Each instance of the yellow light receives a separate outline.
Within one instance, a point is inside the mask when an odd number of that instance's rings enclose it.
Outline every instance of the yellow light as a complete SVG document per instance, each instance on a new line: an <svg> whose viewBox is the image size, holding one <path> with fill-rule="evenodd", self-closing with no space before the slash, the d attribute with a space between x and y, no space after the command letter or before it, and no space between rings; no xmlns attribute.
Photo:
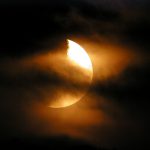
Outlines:
<svg viewBox="0 0 150 150"><path fill-rule="evenodd" d="M68 49L67 54L70 60L71 60L76 64L77 64L81 67L90 71L92 71L92 66L91 61L88 55L82 47L76 43L70 40L66 40L68 41Z"/></svg>
<svg viewBox="0 0 150 150"><path fill-rule="evenodd" d="M84 49L78 44L70 40L66 40L68 41L67 58L65 58L66 61L64 67L60 68L60 73L62 73L62 78L63 76L65 80L63 81L66 81L66 86L62 87L63 86L58 87L59 91L56 95L56 97L52 100L51 101L49 107L54 108L60 108L70 106L74 104L80 100L86 93L91 82L92 81L93 73L92 63L88 55ZM60 63L62 63L61 65L63 66L63 62Z"/></svg>

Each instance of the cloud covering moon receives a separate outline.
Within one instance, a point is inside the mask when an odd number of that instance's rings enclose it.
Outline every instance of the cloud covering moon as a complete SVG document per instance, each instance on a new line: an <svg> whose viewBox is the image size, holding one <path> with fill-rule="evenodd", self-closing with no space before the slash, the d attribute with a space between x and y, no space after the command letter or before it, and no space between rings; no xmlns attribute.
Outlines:
<svg viewBox="0 0 150 150"><path fill-rule="evenodd" d="M91 61L88 55L84 49L81 46L74 42L70 40L68 40L68 44L67 57L65 57L64 62L60 62L58 63L59 65L58 69L62 77L68 82L63 84L66 86L62 87L58 87L59 94L56 95L58 96L51 101L53 102L50 102L50 107L55 108L66 107L71 105L75 103L81 99L85 94L85 93L89 86L92 79L93 74L93 70Z"/></svg>

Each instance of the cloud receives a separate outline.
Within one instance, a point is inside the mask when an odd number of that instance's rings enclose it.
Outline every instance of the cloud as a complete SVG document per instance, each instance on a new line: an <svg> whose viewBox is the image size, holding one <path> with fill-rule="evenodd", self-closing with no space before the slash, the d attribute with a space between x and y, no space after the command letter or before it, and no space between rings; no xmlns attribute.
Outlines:
<svg viewBox="0 0 150 150"><path fill-rule="evenodd" d="M66 135L87 140L97 145L114 146L114 145L125 146L127 141L131 142L141 141L141 137L135 135L139 134L144 136L144 128L147 123L147 119L148 109L147 110L149 72L148 70L149 62L149 50L148 35L149 19L147 18L148 10L145 5L131 9L123 4L124 9L118 9L114 6L108 9L105 4L92 4L82 1L72 1L61 4L55 3L45 6L31 6L27 5L10 6L1 7L0 12L2 25L1 30L1 35L2 39L1 43L0 70L0 97L1 103L0 108L1 130L2 136L8 137L11 136L35 135L43 136ZM47 102L58 94L60 89L65 87L68 91L68 84L70 81L64 73L63 66L65 61L62 60L67 48L66 39L70 38L84 47L87 51L92 60L94 69L94 75L93 82L87 95L81 101L74 105L65 109L53 109L47 108ZM78 90L84 88L81 84ZM72 85L69 90L75 90Z"/></svg>

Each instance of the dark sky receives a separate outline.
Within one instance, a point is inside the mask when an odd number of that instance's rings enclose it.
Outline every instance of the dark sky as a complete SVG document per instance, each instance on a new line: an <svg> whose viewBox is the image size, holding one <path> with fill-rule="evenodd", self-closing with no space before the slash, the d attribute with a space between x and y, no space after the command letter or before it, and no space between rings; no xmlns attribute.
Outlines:
<svg viewBox="0 0 150 150"><path fill-rule="evenodd" d="M72 143L72 146L86 146L90 148L99 147L125 149L144 148L148 145L149 129L149 93L150 61L149 49L150 21L149 16L150 12L148 0L104 0L100 1L96 0L64 0L60 1L56 0L20 1L15 0L13 1L6 0L0 2L0 35L1 39L0 48L0 118L0 138L6 142L10 141L10 139L20 139L20 145L22 137L29 139L23 144L25 145L47 141L51 141L50 147L55 147L59 143L67 149L68 142ZM67 86L58 74L59 68L58 54L65 52L67 45L66 39L71 39L82 45L88 52L93 64L94 74L92 83L88 93L81 101L76 104L65 109L56 109L47 108L48 101L57 95L57 89L62 88Z"/></svg>

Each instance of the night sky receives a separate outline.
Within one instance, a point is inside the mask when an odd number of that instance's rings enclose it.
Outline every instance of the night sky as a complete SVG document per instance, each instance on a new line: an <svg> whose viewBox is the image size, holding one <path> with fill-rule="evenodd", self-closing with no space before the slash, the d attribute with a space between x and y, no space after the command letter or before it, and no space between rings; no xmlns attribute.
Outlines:
<svg viewBox="0 0 150 150"><path fill-rule="evenodd" d="M150 46L149 42L150 30L150 1L146 0L62 0L35 0L31 2L30 0L12 0L1 0L0 5L0 35L1 39L0 46L0 140L2 144L18 148L47 148L54 149L58 148L65 149L101 149L101 148L122 150L133 149L145 149L149 144L149 111L150 67ZM58 59L64 56L67 48L67 44L66 39L70 39L81 45L88 53L92 61L94 73L92 82L87 93L80 101L73 105L65 108L52 109L48 107L49 101L54 99L59 96L60 89L67 89L70 81L65 82L61 75L63 71L59 69L60 64L64 64Z"/></svg>

